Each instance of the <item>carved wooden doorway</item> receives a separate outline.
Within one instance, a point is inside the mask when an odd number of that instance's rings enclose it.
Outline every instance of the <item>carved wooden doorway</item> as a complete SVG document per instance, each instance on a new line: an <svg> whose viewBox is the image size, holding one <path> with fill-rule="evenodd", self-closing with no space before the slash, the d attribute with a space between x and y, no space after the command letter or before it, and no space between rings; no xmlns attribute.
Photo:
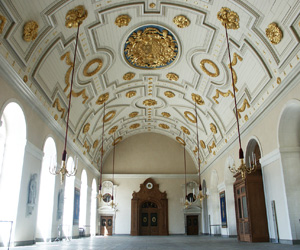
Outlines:
<svg viewBox="0 0 300 250"><path fill-rule="evenodd" d="M188 215L186 218L187 222L186 220L187 231L187 235L198 235L198 215Z"/></svg>
<svg viewBox="0 0 300 250"><path fill-rule="evenodd" d="M101 222L100 231L100 235L108 236L112 235L113 221L113 217L111 216L101 216Z"/></svg>
<svg viewBox="0 0 300 250"><path fill-rule="evenodd" d="M134 192L133 197L131 201L131 235L168 235L168 202L166 192L159 192L159 185L155 183L154 179L148 178L144 183L140 185L140 190L138 193Z"/></svg>

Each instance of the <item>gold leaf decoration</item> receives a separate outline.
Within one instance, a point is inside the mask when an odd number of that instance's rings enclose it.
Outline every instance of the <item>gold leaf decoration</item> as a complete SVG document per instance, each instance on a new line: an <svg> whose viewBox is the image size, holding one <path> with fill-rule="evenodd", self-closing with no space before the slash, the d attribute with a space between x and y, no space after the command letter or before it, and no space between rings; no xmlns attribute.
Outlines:
<svg viewBox="0 0 300 250"><path fill-rule="evenodd" d="M236 53L233 54L232 67L233 81L233 85L235 89L236 93L238 90L235 85L236 85L237 81L237 75L234 69L233 70L233 65L234 67L237 63L237 58L240 62L241 61L244 59L241 56ZM230 69L230 64L228 64L228 68Z"/></svg>
<svg viewBox="0 0 300 250"><path fill-rule="evenodd" d="M166 91L165 93L164 91L164 95L169 98L171 98L175 97L175 94L174 93L170 91Z"/></svg>
<svg viewBox="0 0 300 250"><path fill-rule="evenodd" d="M249 104L247 99L244 99L242 107L238 109L237 110L239 118L241 118L241 117L240 113L244 112L247 106L247 108L250 108L250 104Z"/></svg>
<svg viewBox="0 0 300 250"><path fill-rule="evenodd" d="M154 3L150 3L149 6L151 8L155 8L156 6L156 4Z"/></svg>
<svg viewBox="0 0 300 250"><path fill-rule="evenodd" d="M97 101L96 102L97 105L101 105L108 100L109 96L109 93L105 93L105 94L100 95Z"/></svg>
<svg viewBox="0 0 300 250"><path fill-rule="evenodd" d="M84 134L88 132L90 128L90 123L89 123L85 124L85 126L83 128L83 132Z"/></svg>
<svg viewBox="0 0 300 250"><path fill-rule="evenodd" d="M224 97L228 97L230 94L233 98L234 97L233 93L229 90L227 92L223 92L218 89L216 89L216 94L217 95L213 96L213 98L218 105L220 103L216 100L218 99L220 95Z"/></svg>
<svg viewBox="0 0 300 250"><path fill-rule="evenodd" d="M65 54L61 56L61 60L64 60L66 57L66 64L70 66L66 73L65 78L66 87L65 87L64 91L65 93L70 86L70 82L69 81L70 77L73 67L74 64L73 63L71 60L70 56L70 52L66 52Z"/></svg>
<svg viewBox="0 0 300 250"><path fill-rule="evenodd" d="M159 127L165 129L169 129L170 127L166 124L159 124Z"/></svg>
<svg viewBox="0 0 300 250"><path fill-rule="evenodd" d="M26 84L28 80L28 76L26 75L24 75L23 80Z"/></svg>
<svg viewBox="0 0 300 250"><path fill-rule="evenodd" d="M211 154L212 150L212 149L216 147L215 141L214 140L211 146L208 146L208 149Z"/></svg>
<svg viewBox="0 0 300 250"><path fill-rule="evenodd" d="M39 26L36 21L29 21L24 25L23 34L23 39L27 42L29 42L35 40L38 34L38 30Z"/></svg>
<svg viewBox="0 0 300 250"><path fill-rule="evenodd" d="M245 115L244 117L245 121L248 121L249 117L248 119L248 115Z"/></svg>
<svg viewBox="0 0 300 250"><path fill-rule="evenodd" d="M0 34L2 34L4 27L4 26L6 22L6 17L5 17L1 15L0 16L0 22L1 20L0 27Z"/></svg>
<svg viewBox="0 0 300 250"><path fill-rule="evenodd" d="M217 129L215 125L216 124L210 123L210 124L210 130L215 134L217 134Z"/></svg>
<svg viewBox="0 0 300 250"><path fill-rule="evenodd" d="M133 112L129 114L129 117L132 118L136 117L138 114L138 112Z"/></svg>
<svg viewBox="0 0 300 250"><path fill-rule="evenodd" d="M115 126L111 128L108 133L111 134L115 133L118 128L118 126Z"/></svg>
<svg viewBox="0 0 300 250"><path fill-rule="evenodd" d="M126 97L129 98L130 98L136 95L136 91L130 91L126 93Z"/></svg>
<svg viewBox="0 0 300 250"><path fill-rule="evenodd" d="M180 137L176 137L176 139L178 142L184 146L186 145L185 141Z"/></svg>
<svg viewBox="0 0 300 250"><path fill-rule="evenodd" d="M101 59L97 58L94 59L87 63L83 70L83 72L84 76L89 77L93 76L94 75L102 68L103 64ZM89 68L94 64L98 64L96 68L93 70L89 72Z"/></svg>
<svg viewBox="0 0 300 250"><path fill-rule="evenodd" d="M279 77L278 76L276 81L278 85L281 84L281 78Z"/></svg>
<svg viewBox="0 0 300 250"><path fill-rule="evenodd" d="M122 136L121 136L117 138L116 138L112 144L113 146L117 145L121 140L122 142Z"/></svg>
<svg viewBox="0 0 300 250"><path fill-rule="evenodd" d="M238 29L239 27L239 17L237 13L226 7L223 7L217 14L218 21L219 19L224 27L225 27L226 24L227 29Z"/></svg>
<svg viewBox="0 0 300 250"><path fill-rule="evenodd" d="M278 44L281 40L283 36L283 34L281 30L276 23L273 23L269 24L267 29L266 30L266 35L272 44Z"/></svg>
<svg viewBox="0 0 300 250"><path fill-rule="evenodd" d="M184 28L189 26L190 24L190 22L188 18L182 15L180 15L173 18L174 25L175 24L176 24L178 28Z"/></svg>
<svg viewBox="0 0 300 250"><path fill-rule="evenodd" d="M198 147L196 145L195 148L193 151L194 155L195 155L195 157L198 152Z"/></svg>
<svg viewBox="0 0 300 250"><path fill-rule="evenodd" d="M195 115L188 111L186 111L185 110L184 115L190 122L195 123L196 123L196 119Z"/></svg>
<svg viewBox="0 0 300 250"><path fill-rule="evenodd" d="M131 18L127 15L121 15L117 17L115 21L115 23L119 28L124 26L128 26L129 22L130 24Z"/></svg>
<svg viewBox="0 0 300 250"><path fill-rule="evenodd" d="M135 77L135 73L129 72L125 74L124 73L123 79L126 80L130 80L134 78Z"/></svg>
<svg viewBox="0 0 300 250"><path fill-rule="evenodd" d="M72 96L74 97L78 97L82 95L83 99L82 104L83 104L88 100L88 96L86 94L85 89L84 89L79 92L77 92L77 93L72 90ZM70 98L70 94L69 93L68 98Z"/></svg>
<svg viewBox="0 0 300 250"><path fill-rule="evenodd" d="M145 106L155 106L157 103L157 101L152 99L146 99L148 100L144 100L143 103Z"/></svg>
<svg viewBox="0 0 300 250"><path fill-rule="evenodd" d="M136 68L149 69L153 69L160 68L168 66L175 61L178 54L178 45L175 38L168 30L164 29L161 31L155 27L147 26L143 26L135 30L128 38L126 42L124 53L126 61L129 65Z"/></svg>
<svg viewBox="0 0 300 250"><path fill-rule="evenodd" d="M205 59L201 60L200 64L200 68L208 75L212 77L216 77L220 75L219 69L216 64L212 61L208 59ZM213 67L214 71L214 72L209 71L206 67L205 64L208 64Z"/></svg>
<svg viewBox="0 0 300 250"><path fill-rule="evenodd" d="M179 77L177 74L173 73L169 73L165 76L171 81L178 81Z"/></svg>
<svg viewBox="0 0 300 250"><path fill-rule="evenodd" d="M190 135L190 131L186 128L187 127L181 126L181 130L186 134Z"/></svg>
<svg viewBox="0 0 300 250"><path fill-rule="evenodd" d="M192 93L191 97L192 95L192 100L194 101L199 105L204 105L205 103L201 96L197 94L193 93Z"/></svg>
<svg viewBox="0 0 300 250"><path fill-rule="evenodd" d="M103 121L106 122L111 121L109 120L113 119L114 115L115 117L116 111L111 111L109 112L104 116Z"/></svg>
<svg viewBox="0 0 300 250"><path fill-rule="evenodd" d="M163 112L161 113L163 117L169 118L171 115L170 114L166 112Z"/></svg>
<svg viewBox="0 0 300 250"><path fill-rule="evenodd" d="M93 144L93 148L95 149L98 145L99 144L99 140L95 140Z"/></svg>
<svg viewBox="0 0 300 250"><path fill-rule="evenodd" d="M67 28L71 28L73 27L75 28L83 22L86 18L88 14L86 9L81 5L77 6L75 8L68 11L65 18L66 19L65 24L65 25Z"/></svg>
<svg viewBox="0 0 300 250"><path fill-rule="evenodd" d="M56 114L55 113L54 118L57 122L58 118L58 115Z"/></svg>
<svg viewBox="0 0 300 250"><path fill-rule="evenodd" d="M207 148L206 147L206 145L204 141L202 140L200 140L200 144L203 149Z"/></svg>
<svg viewBox="0 0 300 250"><path fill-rule="evenodd" d="M85 141L84 144L84 146L87 150L88 153L90 151L90 147L87 143L87 141Z"/></svg>
<svg viewBox="0 0 300 250"><path fill-rule="evenodd" d="M140 125L139 123L134 123L136 124L132 124L129 128L131 129L135 129L141 126Z"/></svg>
<svg viewBox="0 0 300 250"><path fill-rule="evenodd" d="M57 110L60 112L62 112L61 117L62 119L64 116L65 110L66 109L61 107L61 106L58 98L56 98L52 106L53 107L57 107Z"/></svg>

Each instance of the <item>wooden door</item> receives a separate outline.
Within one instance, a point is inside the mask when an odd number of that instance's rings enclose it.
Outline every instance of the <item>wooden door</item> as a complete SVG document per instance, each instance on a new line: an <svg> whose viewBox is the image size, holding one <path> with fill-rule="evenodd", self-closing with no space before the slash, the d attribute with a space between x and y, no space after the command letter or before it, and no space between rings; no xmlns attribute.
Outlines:
<svg viewBox="0 0 300 250"><path fill-rule="evenodd" d="M112 235L113 221L113 217L111 216L101 216L101 222L100 231L100 235Z"/></svg>
<svg viewBox="0 0 300 250"><path fill-rule="evenodd" d="M158 208L156 204L152 202L145 202L142 206L141 212L141 216L140 235L159 235L159 226L158 228L159 222L159 218L158 214L159 214Z"/></svg>
<svg viewBox="0 0 300 250"><path fill-rule="evenodd" d="M248 213L247 200L245 184L245 182L243 182L236 186L235 189L236 200L237 216L238 235L240 241L251 241L251 235L249 221Z"/></svg>
<svg viewBox="0 0 300 250"><path fill-rule="evenodd" d="M186 218L187 222L186 220L187 230L187 235L198 235L198 216L187 216Z"/></svg>

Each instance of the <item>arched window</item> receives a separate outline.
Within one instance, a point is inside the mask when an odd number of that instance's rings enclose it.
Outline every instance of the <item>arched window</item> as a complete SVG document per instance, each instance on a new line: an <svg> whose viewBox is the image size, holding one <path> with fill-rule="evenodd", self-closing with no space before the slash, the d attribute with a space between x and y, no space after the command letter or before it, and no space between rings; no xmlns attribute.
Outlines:
<svg viewBox="0 0 300 250"><path fill-rule="evenodd" d="M50 136L45 142L43 151L44 153L42 164L40 183L39 199L38 208L37 227L36 238L45 241L51 238L52 215L53 213L54 189L55 187L55 176L49 173L49 168L51 164L57 165L56 146L54 141Z"/></svg>
<svg viewBox="0 0 300 250"><path fill-rule="evenodd" d="M14 227L16 224L16 217L18 209L21 179L23 167L24 153L26 142L26 124L24 114L22 110L18 104L14 102L10 102L5 108L1 117L1 125L0 132L1 136L0 141L0 181L0 198L1 204L6 204L0 206L0 220L13 221L12 236L11 242L13 241L14 235ZM10 228L10 224L1 223L0 228L0 233L3 243L6 244L9 236Z"/></svg>
<svg viewBox="0 0 300 250"><path fill-rule="evenodd" d="M91 213L90 220L90 232L92 236L95 236L96 234L96 218L97 200L97 190L96 181L94 178L92 184L91 201L91 208L90 215Z"/></svg>
<svg viewBox="0 0 300 250"><path fill-rule="evenodd" d="M81 180L80 198L80 207L79 224L79 228L84 228L85 230L86 224L86 217L87 199L87 175L85 170L82 171Z"/></svg>

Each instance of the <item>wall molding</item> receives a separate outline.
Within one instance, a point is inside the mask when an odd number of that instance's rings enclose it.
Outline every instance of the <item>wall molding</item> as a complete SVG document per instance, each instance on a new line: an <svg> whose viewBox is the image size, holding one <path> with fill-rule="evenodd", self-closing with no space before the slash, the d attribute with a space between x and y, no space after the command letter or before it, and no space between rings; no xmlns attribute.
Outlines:
<svg viewBox="0 0 300 250"><path fill-rule="evenodd" d="M183 174L114 174L114 178L117 179L145 179L149 178L158 179L178 179L183 178L186 176ZM108 179L112 179L113 175L111 174L103 174L103 178ZM198 174L187 174L186 177L189 178L194 178L198 177Z"/></svg>
<svg viewBox="0 0 300 250"><path fill-rule="evenodd" d="M33 144L28 140L26 142L25 151L29 153L33 156L37 158L37 159L41 161L43 160L44 152Z"/></svg>
<svg viewBox="0 0 300 250"><path fill-rule="evenodd" d="M268 165L277 160L280 159L280 151L278 148L274 150L268 154L264 156L260 159L261 167L263 168Z"/></svg>

